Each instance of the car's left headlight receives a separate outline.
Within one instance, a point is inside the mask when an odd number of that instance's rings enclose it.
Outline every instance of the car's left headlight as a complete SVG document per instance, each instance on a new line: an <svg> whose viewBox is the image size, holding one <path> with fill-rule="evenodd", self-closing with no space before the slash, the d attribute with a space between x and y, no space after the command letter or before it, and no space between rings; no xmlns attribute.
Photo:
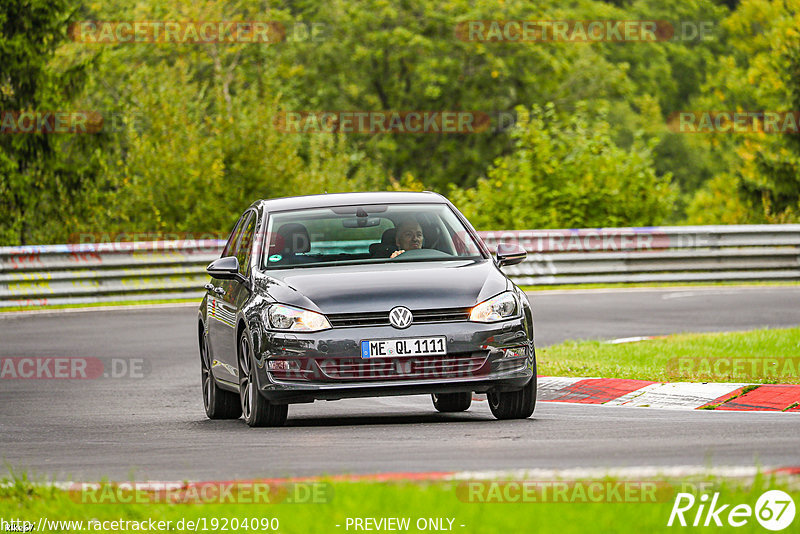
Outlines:
<svg viewBox="0 0 800 534"><path fill-rule="evenodd" d="M494 322L510 318L519 314L519 304L516 296L512 291L507 291L480 303L473 308L470 314L470 321L481 322Z"/></svg>
<svg viewBox="0 0 800 534"><path fill-rule="evenodd" d="M332 327L325 316L319 313L311 311L280 304L272 304L267 310L265 314L268 321L268 325L274 329L292 331L301 331L310 332L324 330Z"/></svg>

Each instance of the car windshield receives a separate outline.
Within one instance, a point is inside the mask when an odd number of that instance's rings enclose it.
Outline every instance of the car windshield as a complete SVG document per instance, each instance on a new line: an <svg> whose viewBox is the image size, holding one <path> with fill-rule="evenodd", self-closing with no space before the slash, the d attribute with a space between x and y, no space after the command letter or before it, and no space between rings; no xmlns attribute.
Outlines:
<svg viewBox="0 0 800 534"><path fill-rule="evenodd" d="M444 261L458 259L483 259L480 248L453 211L446 204L384 204L307 209L270 214L265 242L270 245L263 258L263 268L277 269L349 264L420 261Z"/></svg>

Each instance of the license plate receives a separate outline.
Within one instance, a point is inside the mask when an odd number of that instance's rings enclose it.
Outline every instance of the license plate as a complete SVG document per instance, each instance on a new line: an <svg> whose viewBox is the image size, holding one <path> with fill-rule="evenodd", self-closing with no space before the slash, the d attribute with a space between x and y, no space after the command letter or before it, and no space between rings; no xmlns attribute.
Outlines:
<svg viewBox="0 0 800 534"><path fill-rule="evenodd" d="M365 340L361 341L361 358L367 358L409 356L432 355L442 355L446 354L446 339L443 335L438 337L413 338L372 340Z"/></svg>

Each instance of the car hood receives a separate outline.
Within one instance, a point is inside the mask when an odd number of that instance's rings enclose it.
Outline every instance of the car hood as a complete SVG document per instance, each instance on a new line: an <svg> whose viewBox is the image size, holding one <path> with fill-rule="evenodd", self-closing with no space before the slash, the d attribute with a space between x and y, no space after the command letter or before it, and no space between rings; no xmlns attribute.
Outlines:
<svg viewBox="0 0 800 534"><path fill-rule="evenodd" d="M327 313L379 312L388 310L395 306L404 306L410 309L422 309L464 307L472 306L509 288L509 281L490 260L457 260L457 261L359 265L300 268L269 272L269 276L258 281L259 292L264 291L275 301Z"/></svg>

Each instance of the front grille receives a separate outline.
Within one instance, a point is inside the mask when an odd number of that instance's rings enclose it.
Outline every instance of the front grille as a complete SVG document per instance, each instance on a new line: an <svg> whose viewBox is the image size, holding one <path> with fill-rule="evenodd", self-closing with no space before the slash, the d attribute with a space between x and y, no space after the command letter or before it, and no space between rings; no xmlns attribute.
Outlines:
<svg viewBox="0 0 800 534"><path fill-rule="evenodd" d="M425 379L444 378L458 378L479 376L483 374L488 374L488 365L485 365L488 355L487 351L439 356L426 356L402 358L371 359L351 358L340 358L317 361L321 373L330 379L345 380Z"/></svg>
<svg viewBox="0 0 800 534"><path fill-rule="evenodd" d="M375 313L360 313L336 314L326 315L332 327L349 327L372 326L380 326L389 325L389 312L379 312Z"/></svg>
<svg viewBox="0 0 800 534"><path fill-rule="evenodd" d="M375 326L389 326L389 311L384 312L360 313L329 314L327 317L332 327L352 327ZM413 321L412 324L427 324L434 323L468 321L471 308L444 308L442 309L412 310Z"/></svg>

